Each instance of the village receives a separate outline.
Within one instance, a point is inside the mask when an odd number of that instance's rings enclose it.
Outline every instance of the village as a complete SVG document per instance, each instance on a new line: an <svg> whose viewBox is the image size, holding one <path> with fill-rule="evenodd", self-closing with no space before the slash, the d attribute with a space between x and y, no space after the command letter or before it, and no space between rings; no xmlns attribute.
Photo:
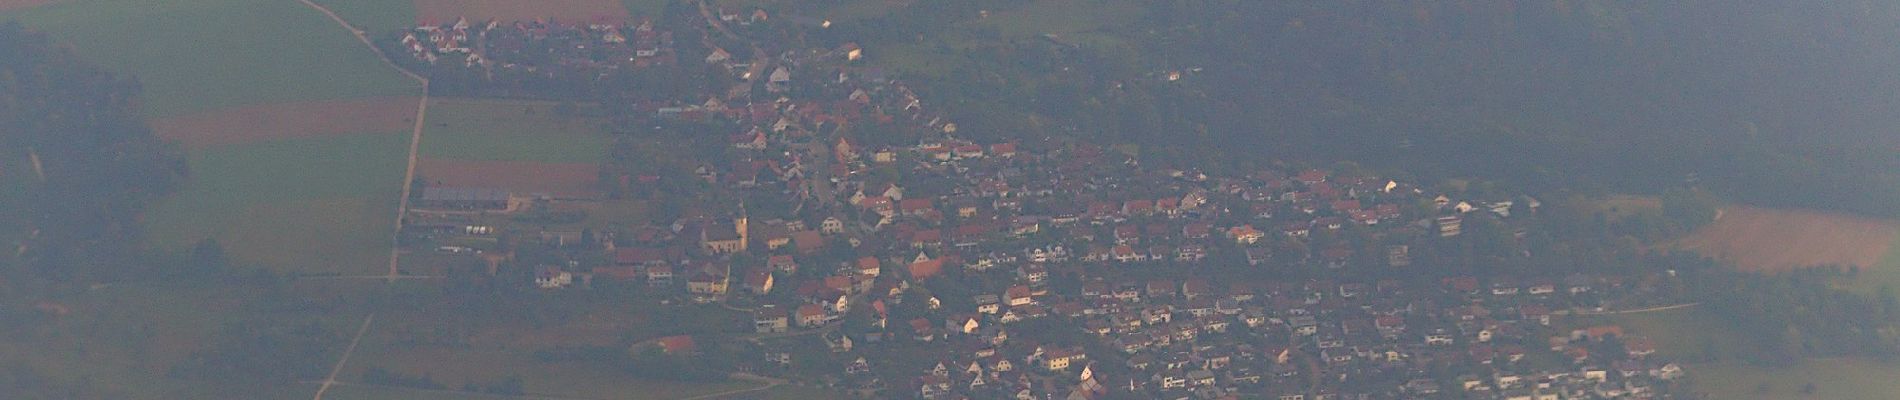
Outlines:
<svg viewBox="0 0 1900 400"><path fill-rule="evenodd" d="M1570 326L1564 316L1643 306L1672 283L1664 276L1472 274L1446 267L1452 250L1479 240L1525 240L1543 203L1524 194L1469 198L1428 185L1326 166L1281 165L1240 176L1213 176L1193 169L1147 168L1134 153L1098 143L1029 138L980 143L903 82L861 62L869 50L850 42L802 49L736 25L811 19L721 8L700 23L704 56L676 51L674 34L654 21L467 21L421 26L395 36L410 56L423 63L529 76L594 75L675 63L702 64L735 84L689 97L638 103L636 119L727 127L702 136L727 150L673 175L603 168L602 192L637 193L669 176L689 176L725 202L700 203L671 220L625 221L636 228L584 232L547 230L506 217L570 199L487 187L427 187L419 192L404 233L430 245L412 251L462 254L529 268L521 283L551 292L632 287L663 305L716 304L753 315L748 340L759 346L748 373L789 378L886 398L1265 398L1285 400L1420 398L1524 399L1662 399L1683 369L1655 355L1656 343L1609 325ZM521 246L550 248L554 256L528 260L498 250L440 243L507 234ZM748 49L729 48L733 27L753 35ZM667 352L692 353L691 339L662 340ZM904 132L905 140L859 136L865 131Z"/></svg>

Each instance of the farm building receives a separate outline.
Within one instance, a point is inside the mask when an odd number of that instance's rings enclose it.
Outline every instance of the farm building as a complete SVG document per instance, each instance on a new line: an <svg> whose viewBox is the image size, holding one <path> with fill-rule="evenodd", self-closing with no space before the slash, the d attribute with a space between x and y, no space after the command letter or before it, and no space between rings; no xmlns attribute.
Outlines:
<svg viewBox="0 0 1900 400"><path fill-rule="evenodd" d="M419 206L429 208L483 210L501 210L507 208L510 195L507 191L498 189L446 187L440 188L424 188Z"/></svg>

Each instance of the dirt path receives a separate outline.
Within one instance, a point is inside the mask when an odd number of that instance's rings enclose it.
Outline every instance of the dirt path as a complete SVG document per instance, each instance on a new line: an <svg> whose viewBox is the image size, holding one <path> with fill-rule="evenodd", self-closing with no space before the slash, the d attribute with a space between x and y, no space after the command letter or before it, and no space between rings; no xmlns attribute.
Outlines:
<svg viewBox="0 0 1900 400"><path fill-rule="evenodd" d="M406 169L391 239L392 248L389 256L387 278L389 282L393 282L401 275L399 269L399 249L396 242L403 226L403 218L406 214L415 174L419 144L425 123L429 98L429 79L400 67L368 38L363 30L350 23L331 10L309 0L298 0L303 4L322 13L342 27L346 29L390 67L418 82L421 86L422 95L419 101L407 157Z"/></svg>
<svg viewBox="0 0 1900 400"><path fill-rule="evenodd" d="M1573 313L1575 315L1613 315L1657 312L1699 306L1700 302L1688 303L1626 310L1606 311L1581 311Z"/></svg>
<svg viewBox="0 0 1900 400"><path fill-rule="evenodd" d="M375 314L373 313L367 316L349 345L337 363L333 366L332 370L326 378L321 384L318 391L314 395L313 400L321 400L328 388L336 384L336 377L341 371L367 331L374 319Z"/></svg>
<svg viewBox="0 0 1900 400"><path fill-rule="evenodd" d="M393 283L400 275L399 266L400 251L399 236L402 229L413 185L418 158L419 144L424 127L426 114L429 101L428 90L428 80L416 76L423 85L423 95L419 105L409 146L405 173L401 189L398 208L391 238L391 249L388 265L388 280Z"/></svg>
<svg viewBox="0 0 1900 400"><path fill-rule="evenodd" d="M718 398L728 396L767 390L790 382L784 379L755 375L747 373L734 373L729 376L735 379L766 383L763 385L751 388L731 390L727 391L691 397L682 400L694 400Z"/></svg>

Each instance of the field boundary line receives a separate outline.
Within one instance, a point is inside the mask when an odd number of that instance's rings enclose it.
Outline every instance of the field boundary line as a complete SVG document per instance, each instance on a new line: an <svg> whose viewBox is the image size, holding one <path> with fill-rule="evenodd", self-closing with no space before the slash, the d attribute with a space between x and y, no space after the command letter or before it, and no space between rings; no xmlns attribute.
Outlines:
<svg viewBox="0 0 1900 400"><path fill-rule="evenodd" d="M314 395L313 400L321 400L327 389L337 383L336 378L341 371L367 331L374 319L376 313L370 313L365 319L343 354L334 366L326 378L320 385L318 390Z"/></svg>

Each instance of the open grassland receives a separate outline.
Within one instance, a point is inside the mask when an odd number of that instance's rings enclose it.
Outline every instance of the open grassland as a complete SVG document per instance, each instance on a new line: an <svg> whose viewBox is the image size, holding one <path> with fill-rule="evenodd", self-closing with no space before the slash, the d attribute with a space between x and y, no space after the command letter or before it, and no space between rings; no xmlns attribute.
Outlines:
<svg viewBox="0 0 1900 400"><path fill-rule="evenodd" d="M49 4L57 0L0 0L0 11L3 11L13 9L21 9Z"/></svg>
<svg viewBox="0 0 1900 400"><path fill-rule="evenodd" d="M1726 207L1717 220L1676 243L1677 248L1692 251L1726 261L1746 270L1769 271L1820 265L1851 265L1870 269L1880 264L1894 242L1900 225L1892 221L1804 210L1783 210L1748 207Z"/></svg>
<svg viewBox="0 0 1900 400"><path fill-rule="evenodd" d="M345 31L319 13L293 1L249 0L178 0L143 2L92 0L71 0L5 13L0 18L17 19L29 27L50 32L55 40L70 45L82 56L120 74L136 77L143 88L144 111L147 115L165 117L247 105L415 94L417 85L383 63Z"/></svg>
<svg viewBox="0 0 1900 400"><path fill-rule="evenodd" d="M1734 328L1732 324L1703 308L1691 307L1663 311L1616 315L1603 320L1625 327L1627 334L1648 337L1656 341L1658 354L1679 360L1722 361L1732 361L1751 353L1758 345L1756 341Z"/></svg>
<svg viewBox="0 0 1900 400"><path fill-rule="evenodd" d="M1661 213L1662 205L1660 198L1653 196L1623 195L1612 195L1594 202L1595 212L1600 213L1609 219L1614 220L1645 213Z"/></svg>
<svg viewBox="0 0 1900 400"><path fill-rule="evenodd" d="M27 156L23 154L0 154L0 265L7 265L13 258L17 249L16 244L27 237L32 229L31 218L27 210L29 200L27 196L36 184L37 180L31 169Z"/></svg>
<svg viewBox="0 0 1900 400"><path fill-rule="evenodd" d="M262 389L252 382L231 382L225 386L183 381L166 375L171 368L207 346L226 322L256 313L244 303L250 293L242 289L207 290L203 288L131 284L108 287L56 297L53 301L71 311L46 324L24 328L24 334L0 342L0 358L12 365L27 367L62 384L86 383L96 398L131 399L237 398L293 398L314 392L315 385L296 384ZM313 321L336 333L361 316L328 315L288 318L283 321Z"/></svg>
<svg viewBox="0 0 1900 400"><path fill-rule="evenodd" d="M712 399L727 400L829 400L851 398L845 393L828 389L788 384L765 390L716 397Z"/></svg>
<svg viewBox="0 0 1900 400"><path fill-rule="evenodd" d="M1818 400L1857 400L1894 398L1900 389L1900 365L1852 358L1809 360L1798 366L1783 368L1748 366L1729 363L1688 366L1687 370L1697 392L1707 393L1710 399L1739 400L1780 400L1795 399ZM1801 394L1801 388L1812 383L1815 387L1813 394Z"/></svg>
<svg viewBox="0 0 1900 400"><path fill-rule="evenodd" d="M373 37L380 35L392 30L415 27L416 11L412 2L399 0L311 0L329 9Z"/></svg>
<svg viewBox="0 0 1900 400"><path fill-rule="evenodd" d="M335 400L499 400L521 399L520 396L479 393L456 390L430 390L400 387L366 385L358 383L340 383L331 387L324 395L324 399Z"/></svg>
<svg viewBox="0 0 1900 400"><path fill-rule="evenodd" d="M1900 391L1900 365L1864 359L1846 358L1807 360L1798 365L1786 367L1769 367L1749 364L1744 356L1760 346L1745 332L1739 330L1702 308L1684 308L1658 312L1627 314L1576 321L1586 324L1609 322L1621 325L1630 335L1642 335L1656 340L1659 354L1671 359L1696 361L1685 366L1696 392L1708 393L1710 399L1741 400L1797 399L1866 399L1889 398ZM1817 387L1812 395L1800 394L1801 387L1810 383Z"/></svg>
<svg viewBox="0 0 1900 400"><path fill-rule="evenodd" d="M1896 235L1893 242L1889 245L1887 253L1878 264L1870 268L1863 268L1861 274L1847 287L1851 289L1865 293L1876 293L1880 287L1885 286L1900 290L1900 235Z"/></svg>
<svg viewBox="0 0 1900 400"><path fill-rule="evenodd" d="M568 163L597 163L606 159L612 139L602 128L601 121L591 118L558 115L553 102L462 99L433 99L419 154L424 157L479 161L522 161Z"/></svg>
<svg viewBox="0 0 1900 400"><path fill-rule="evenodd" d="M483 386L517 376L531 395L596 399L675 399L757 386L756 382L734 381L708 384L637 379L610 363L582 361L543 361L535 357L535 351L555 346L603 346L620 352L628 344L662 336L687 332L730 332L747 327L746 315L711 306L663 310L650 301L633 302L568 296L563 298L543 297L522 302L503 313L469 314L448 309L452 304L419 305L382 314L338 379L356 382L372 367L415 376L426 375L449 388L459 388L468 382ZM542 315L537 321L527 315Z"/></svg>
<svg viewBox="0 0 1900 400"><path fill-rule="evenodd" d="M1143 13L1142 3L1129 1L1059 0L1036 0L1012 9L993 12L987 18L976 20L974 26L995 29L1005 38L1023 38L1046 34L1065 35L1095 31L1130 24Z"/></svg>
<svg viewBox="0 0 1900 400"><path fill-rule="evenodd" d="M388 133L341 135L292 139L208 148L189 154L191 177L177 194L155 205L146 218L151 241L164 248L178 248L208 237L220 240L237 262L262 264L272 269L310 273L367 273L380 269L378 258L388 255L391 215L404 171L407 135Z"/></svg>
<svg viewBox="0 0 1900 400"><path fill-rule="evenodd" d="M417 23L446 23L464 17L472 21L485 21L491 19L507 21L527 21L539 19L550 19L559 21L580 22L608 21L618 23L623 22L629 17L629 10L618 0L540 0L532 1L510 0L413 0Z"/></svg>
<svg viewBox="0 0 1900 400"><path fill-rule="evenodd" d="M418 179L427 185L442 187L469 187L506 189L520 194L544 193L565 197L586 197L596 192L600 165L589 163L562 163L507 161L476 161L430 158L423 158L418 161Z"/></svg>

